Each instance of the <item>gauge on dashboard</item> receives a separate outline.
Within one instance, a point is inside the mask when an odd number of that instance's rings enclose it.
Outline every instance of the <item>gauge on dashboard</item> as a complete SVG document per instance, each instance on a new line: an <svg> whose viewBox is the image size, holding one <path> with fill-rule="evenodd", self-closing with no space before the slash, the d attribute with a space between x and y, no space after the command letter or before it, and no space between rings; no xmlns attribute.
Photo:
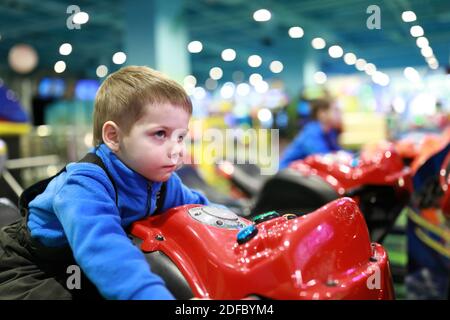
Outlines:
<svg viewBox="0 0 450 320"><path fill-rule="evenodd" d="M233 212L225 208L214 207L210 206L202 206L198 207L192 208L188 210L189 215L194 219L202 223L213 226L221 228L230 229L241 229L245 227L249 224L243 220Z"/></svg>

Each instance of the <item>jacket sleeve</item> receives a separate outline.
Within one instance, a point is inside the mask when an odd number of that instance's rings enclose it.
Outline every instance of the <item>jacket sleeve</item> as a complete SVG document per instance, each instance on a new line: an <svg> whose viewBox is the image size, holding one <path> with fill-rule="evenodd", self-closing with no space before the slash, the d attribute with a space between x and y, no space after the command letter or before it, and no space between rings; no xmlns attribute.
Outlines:
<svg viewBox="0 0 450 320"><path fill-rule="evenodd" d="M304 139L302 133L299 133L292 142L286 149L280 161L279 169L283 169L289 166L290 163L296 160L305 158L306 151L305 153Z"/></svg>
<svg viewBox="0 0 450 320"><path fill-rule="evenodd" d="M191 189L184 185L178 175L174 172L166 183L166 194L163 206L162 207L162 211L164 211L177 206L188 204L198 204L209 205L211 204L205 195L199 191Z"/></svg>
<svg viewBox="0 0 450 320"><path fill-rule="evenodd" d="M83 169L71 172L68 176L66 181L56 195L53 203L54 211L63 227L76 261L89 279L98 289L102 296L108 299L173 299L172 295L166 288L162 279L151 272L150 268L143 255L130 241L121 225L121 220L119 212L115 204L115 194L111 183L104 173L92 165L85 165Z"/></svg>

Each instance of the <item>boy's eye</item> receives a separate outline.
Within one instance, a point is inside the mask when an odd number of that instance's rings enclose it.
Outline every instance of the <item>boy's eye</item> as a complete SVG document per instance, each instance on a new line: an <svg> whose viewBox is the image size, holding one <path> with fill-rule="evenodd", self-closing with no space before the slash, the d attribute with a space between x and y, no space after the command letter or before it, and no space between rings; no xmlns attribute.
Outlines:
<svg viewBox="0 0 450 320"><path fill-rule="evenodd" d="M166 132L164 130L160 130L156 132L155 131L155 136L158 138L165 138L166 136Z"/></svg>
<svg viewBox="0 0 450 320"><path fill-rule="evenodd" d="M186 135L180 135L178 138L178 142L182 142L184 140L185 136Z"/></svg>

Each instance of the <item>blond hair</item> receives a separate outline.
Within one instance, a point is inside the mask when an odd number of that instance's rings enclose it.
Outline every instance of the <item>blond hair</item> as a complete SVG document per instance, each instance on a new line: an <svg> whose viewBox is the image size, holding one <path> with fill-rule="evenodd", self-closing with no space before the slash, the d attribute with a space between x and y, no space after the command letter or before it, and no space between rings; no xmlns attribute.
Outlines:
<svg viewBox="0 0 450 320"><path fill-rule="evenodd" d="M127 66L109 75L101 85L96 95L93 117L93 130L94 146L103 143L102 132L103 124L108 121L114 121L121 129L126 134L130 131L134 123L142 117L144 113L144 107L149 104L152 105L169 103L176 107L180 107L191 115L192 111L192 105L188 96L182 86L167 77L161 73L148 67L142 66Z"/></svg>

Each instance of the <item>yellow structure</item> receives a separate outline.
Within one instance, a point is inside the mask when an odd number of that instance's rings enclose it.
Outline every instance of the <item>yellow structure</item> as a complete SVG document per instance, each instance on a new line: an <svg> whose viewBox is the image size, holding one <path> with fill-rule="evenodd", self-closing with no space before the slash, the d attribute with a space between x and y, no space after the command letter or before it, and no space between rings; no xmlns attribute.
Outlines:
<svg viewBox="0 0 450 320"><path fill-rule="evenodd" d="M17 123L4 121L0 121L0 135L17 135L28 134L31 130L31 126L27 123Z"/></svg>
<svg viewBox="0 0 450 320"><path fill-rule="evenodd" d="M340 143L344 148L353 149L359 149L363 144L374 143L386 140L387 136L387 124L385 116L377 113L361 112L343 112L342 119L343 131L340 137Z"/></svg>

